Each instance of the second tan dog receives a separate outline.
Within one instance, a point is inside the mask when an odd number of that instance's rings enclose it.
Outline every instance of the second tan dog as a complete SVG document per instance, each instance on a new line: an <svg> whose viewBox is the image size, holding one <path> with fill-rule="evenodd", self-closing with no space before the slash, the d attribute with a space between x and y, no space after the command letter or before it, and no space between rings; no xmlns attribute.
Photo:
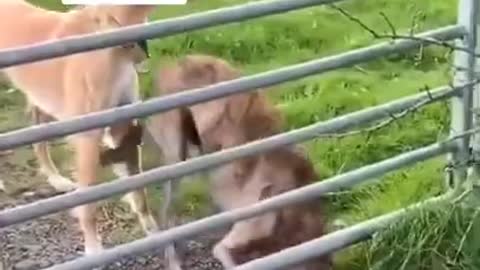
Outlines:
<svg viewBox="0 0 480 270"><path fill-rule="evenodd" d="M280 114L259 91L239 94L152 116L148 130L162 150L167 164L182 161L189 157L189 145L198 146L203 154L228 148L273 135L281 131L282 121ZM259 155L238 160L209 171L211 182L211 193L216 203L224 210L229 210L250 205L264 199L311 183L317 179L312 165L296 147L283 147ZM213 249L213 254L227 269L249 260L270 254L288 247L324 235L324 216L320 206L315 201L307 204L292 206L235 223L228 233ZM191 55L183 58L177 63L162 69L157 79L158 95L173 93L238 78L240 73L223 60L208 55ZM166 200L161 218L165 221L171 220L174 215L169 209L171 201L175 199L175 185L169 182L165 188ZM330 260L328 256L300 265L298 270L321 270L330 269ZM181 269L181 262L173 246L165 250L170 269ZM279 236L289 235L289 238Z"/></svg>

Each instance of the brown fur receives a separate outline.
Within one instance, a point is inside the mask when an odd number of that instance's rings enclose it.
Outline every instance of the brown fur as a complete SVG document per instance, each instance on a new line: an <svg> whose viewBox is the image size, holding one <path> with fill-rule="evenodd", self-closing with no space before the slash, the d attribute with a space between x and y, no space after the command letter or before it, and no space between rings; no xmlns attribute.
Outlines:
<svg viewBox="0 0 480 270"><path fill-rule="evenodd" d="M15 87L23 92L31 106L34 123L40 123L55 120L63 120L125 104L135 102L138 98L135 87L137 76L133 65L146 57L142 49L135 43L83 53L6 68L1 71ZM89 6L65 12L50 11L35 6L23 0L1 0L0 5L0 49L22 46L79 35L93 33L144 22L156 6ZM101 140L104 133L102 128L72 135L67 138L75 150L76 184L60 175L51 161L46 143L35 144L35 150L41 167L47 175L50 183L59 191L68 191L93 185L97 182L97 172L100 164ZM77 207L74 211L78 217L80 226L85 239L85 250L87 254L94 253L103 248L96 230L95 203ZM129 135L132 121L112 125L109 129L111 145L115 148L121 145L124 137ZM131 201L131 205L137 213L144 196L141 190L128 194L129 198L143 198L136 201ZM141 222L153 229L157 226L151 217L142 215Z"/></svg>
<svg viewBox="0 0 480 270"><path fill-rule="evenodd" d="M320 237L325 234L325 219L321 200L316 200L301 204L286 207L277 212L277 219L270 236L245 242L230 250L235 263L239 264L277 252L289 247ZM270 181L275 181L273 189L263 197L266 198L313 183L319 179L311 163L301 154L292 149L281 148L264 154L260 157L265 160L257 166L266 168L257 168L258 171L269 171L285 170L276 173L278 177L275 177L275 173L270 175ZM294 268L300 270L325 270L331 268L330 256L324 256L319 258L309 261ZM254 223L246 228L256 229ZM276 236L286 236L284 237L274 237Z"/></svg>
<svg viewBox="0 0 480 270"><path fill-rule="evenodd" d="M238 94L152 116L149 126L150 133L163 150L167 163L174 163L188 158L188 145L198 145L204 154L224 149L273 135L281 132L282 122L280 114L258 90L247 93ZM224 211L250 205L263 199L309 184L317 178L310 162L294 148L284 147L258 155L238 160L211 170L211 193L217 203ZM266 255L317 237L324 233L323 214L319 205L314 202L302 205L289 207L273 213L267 213L251 219L235 223L228 234L216 245L213 251L215 256L228 268L251 259ZM169 94L237 78L241 74L222 59L206 55L191 55L181 59L178 63L162 69L157 79L158 95ZM329 258L325 257L314 261L303 270L328 270ZM292 235L289 239L275 237L280 233ZM173 214L166 210L163 214L164 219ZM179 262L172 262L176 269L180 269ZM174 261L172 248L168 260Z"/></svg>

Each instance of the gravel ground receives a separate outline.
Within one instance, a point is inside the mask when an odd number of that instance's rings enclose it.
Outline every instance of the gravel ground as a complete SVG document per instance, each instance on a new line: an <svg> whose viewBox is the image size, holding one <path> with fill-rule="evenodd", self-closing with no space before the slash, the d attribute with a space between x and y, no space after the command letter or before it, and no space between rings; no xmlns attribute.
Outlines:
<svg viewBox="0 0 480 270"><path fill-rule="evenodd" d="M65 212L63 212L2 229L0 229L0 270L31 270L42 269L57 263L71 260L83 254L83 245L76 221ZM38 175L32 160L28 160L23 164L14 163L2 155L0 159L0 210L30 202L55 195L54 191L46 185L43 177ZM143 235L134 215L119 203L108 202L103 204L99 213L99 225L105 247L110 247L137 239ZM213 234L203 236L187 242L186 259L184 269L201 270L209 270L222 269L216 260L211 257L210 249L218 237ZM119 262L104 267L105 270L143 270L164 269L160 253L138 257L126 258Z"/></svg>

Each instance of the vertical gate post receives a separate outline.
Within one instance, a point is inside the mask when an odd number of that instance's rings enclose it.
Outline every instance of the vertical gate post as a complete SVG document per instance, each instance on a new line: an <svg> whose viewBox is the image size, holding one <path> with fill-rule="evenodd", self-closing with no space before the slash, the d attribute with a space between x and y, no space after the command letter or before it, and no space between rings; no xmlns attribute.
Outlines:
<svg viewBox="0 0 480 270"><path fill-rule="evenodd" d="M469 176L469 184L471 188L479 186L480 174L480 133L475 133L472 138L471 143L473 161L473 165L470 172ZM476 129L480 128L480 87L478 84L474 86L473 93L473 105L472 112L473 110L472 118L473 116L472 123L474 128ZM480 45L480 36L478 32L480 23L480 18L477 14L476 23L477 28L476 31L476 44L475 53L478 55L480 52L479 43ZM474 74L476 80L480 79L480 62L476 60ZM479 6L475 6L478 14L480 11Z"/></svg>
<svg viewBox="0 0 480 270"><path fill-rule="evenodd" d="M462 91L451 99L451 137L464 132L472 127L472 119L473 91L474 85L465 86ZM466 34L463 39L456 39L456 46L466 48L470 51L475 51L477 40L477 28L478 0L458 0L458 24L463 26L466 30ZM449 186L453 185L455 189L459 188L465 181L467 177L467 164L470 157L470 138L467 136L456 140L458 144L458 150L454 153L449 154L449 162L453 167L453 183L449 182ZM467 84L471 82L475 79L475 68L476 58L474 54L468 52L456 50L454 56L454 75L453 82L454 86L459 86Z"/></svg>

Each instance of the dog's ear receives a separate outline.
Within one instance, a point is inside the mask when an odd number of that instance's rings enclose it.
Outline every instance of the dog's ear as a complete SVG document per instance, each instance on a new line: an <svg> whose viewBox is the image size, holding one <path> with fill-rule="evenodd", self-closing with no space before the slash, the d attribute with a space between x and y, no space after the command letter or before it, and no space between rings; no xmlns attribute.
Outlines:
<svg viewBox="0 0 480 270"><path fill-rule="evenodd" d="M97 7L93 7L93 11L92 15L94 20L97 25L98 30L101 31L109 30L121 27L122 26L120 23L110 11L104 6L95 6Z"/></svg>
<svg viewBox="0 0 480 270"><path fill-rule="evenodd" d="M109 12L124 26L131 25L140 24L144 23L148 21L148 16L153 12L157 5L114 5L116 6L109 5Z"/></svg>
<svg viewBox="0 0 480 270"><path fill-rule="evenodd" d="M225 112L230 119L234 124L238 124L244 117L247 112L254 101L256 97L256 93L242 93L232 96L235 98L230 98L227 104L225 104ZM241 77L241 72L233 67L222 59L217 59L216 61L211 63L210 69L213 76L213 82L221 82L233 80Z"/></svg>
<svg viewBox="0 0 480 270"><path fill-rule="evenodd" d="M155 5L142 5L138 7L142 10L139 11L141 15L142 18L145 18L145 22L147 20L148 16L149 16L153 13L157 6Z"/></svg>
<svg viewBox="0 0 480 270"><path fill-rule="evenodd" d="M219 72L215 65L215 59L206 56L188 55L179 61L180 79L184 84L184 89L193 90L191 89L199 88L211 85L217 82L219 82L217 73ZM206 131L211 129L216 126L224 114L226 106L226 98L220 98L213 100L193 105L189 108L191 112L199 135L202 136Z"/></svg>
<svg viewBox="0 0 480 270"><path fill-rule="evenodd" d="M192 114L198 133L201 137L209 130L213 129L217 125L218 125L225 112L225 99L221 98L223 99L219 99L194 105L189 108Z"/></svg>
<svg viewBox="0 0 480 270"><path fill-rule="evenodd" d="M97 25L98 32L107 31L119 28L126 25L122 24L120 17L114 13L115 9L111 10L107 10L105 7L101 6L96 8L94 19ZM131 42L120 45L119 47L127 50L127 54L131 55L135 63L139 63L144 61L150 57L148 47L147 40L141 40L136 42Z"/></svg>
<svg viewBox="0 0 480 270"><path fill-rule="evenodd" d="M154 11L157 6L155 5L128 5L126 6L122 6L123 10L123 14L125 15L126 19L126 23L133 24L144 22L145 22L150 14Z"/></svg>

